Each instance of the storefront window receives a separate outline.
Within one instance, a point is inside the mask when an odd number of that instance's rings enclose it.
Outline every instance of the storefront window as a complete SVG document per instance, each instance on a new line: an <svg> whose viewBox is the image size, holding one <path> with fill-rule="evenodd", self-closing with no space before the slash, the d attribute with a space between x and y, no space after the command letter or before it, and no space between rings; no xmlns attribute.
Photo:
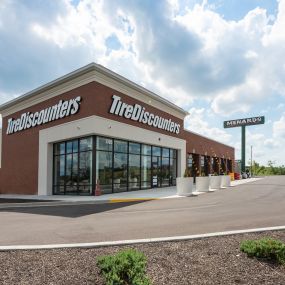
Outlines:
<svg viewBox="0 0 285 285"><path fill-rule="evenodd" d="M90 194L92 190L92 137L87 137L89 138L84 138L55 144L54 149L54 194ZM80 145L80 150L78 149L78 145Z"/></svg>
<svg viewBox="0 0 285 285"><path fill-rule="evenodd" d="M113 140L109 138L97 137L96 149L99 150L113 151L112 150L113 144Z"/></svg>
<svg viewBox="0 0 285 285"><path fill-rule="evenodd" d="M169 186L170 180L169 182L170 172L170 160L168 156L168 158L164 157L162 159L161 176L161 185L164 186Z"/></svg>
<svg viewBox="0 0 285 285"><path fill-rule="evenodd" d="M80 149L81 153L83 151L87 151L92 150L92 139L90 136L89 138L85 138L80 140Z"/></svg>
<svg viewBox="0 0 285 285"><path fill-rule="evenodd" d="M129 189L133 190L137 190L140 189L140 155L133 154L129 154Z"/></svg>
<svg viewBox="0 0 285 285"><path fill-rule="evenodd" d="M128 143L126 141L114 140L114 152L120 152L127 153L128 149Z"/></svg>
<svg viewBox="0 0 285 285"><path fill-rule="evenodd" d="M91 192L92 178L92 153L91 151L87 151L85 152L80 152L79 161L79 171L78 175L79 191L82 192Z"/></svg>
<svg viewBox="0 0 285 285"><path fill-rule="evenodd" d="M176 185L177 168L177 164L176 159L170 157L170 175L169 173L170 181L170 185Z"/></svg>
<svg viewBox="0 0 285 285"><path fill-rule="evenodd" d="M144 188L150 188L151 186L151 156L142 156L141 159L141 187Z"/></svg>
<svg viewBox="0 0 285 285"><path fill-rule="evenodd" d="M112 164L113 164L112 152L98 151L97 150L96 163L96 177L100 184L103 194L112 193L112 186L113 182L112 173L113 168Z"/></svg>
<svg viewBox="0 0 285 285"><path fill-rule="evenodd" d="M162 151L162 157L170 157L170 149L166 148L163 148Z"/></svg>
<svg viewBox="0 0 285 285"><path fill-rule="evenodd" d="M127 191L127 154L121 153L114 153L114 168L113 172L114 182L114 192L120 192Z"/></svg>
<svg viewBox="0 0 285 285"><path fill-rule="evenodd" d="M142 155L151 155L151 146L142 144Z"/></svg>
<svg viewBox="0 0 285 285"><path fill-rule="evenodd" d="M97 136L92 137L87 137L54 144L54 179L53 188L54 194L70 194L74 195L79 194L91 194L95 189L97 183L99 183L103 194L120 192L132 190L147 189L153 187L157 187L175 185L177 172L176 167L177 162L176 159L177 154L176 150L143 144L116 139ZM93 156L95 164L93 170ZM93 144L93 138L96 143Z"/></svg>
<svg viewBox="0 0 285 285"><path fill-rule="evenodd" d="M154 147L153 145L152 150L152 155L155 156L156 156L160 157L161 155L161 148L159 147Z"/></svg>
<svg viewBox="0 0 285 285"><path fill-rule="evenodd" d="M129 142L129 153L134 154L140 154L140 146L142 146L138 143Z"/></svg>
<svg viewBox="0 0 285 285"><path fill-rule="evenodd" d="M177 153L177 151L173 149L170 149L170 157L176 159Z"/></svg>

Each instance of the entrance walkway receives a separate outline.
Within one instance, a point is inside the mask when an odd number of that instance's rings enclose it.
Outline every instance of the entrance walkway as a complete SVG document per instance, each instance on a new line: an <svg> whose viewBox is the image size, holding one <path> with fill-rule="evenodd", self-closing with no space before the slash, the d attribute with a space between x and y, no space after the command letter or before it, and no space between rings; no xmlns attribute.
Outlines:
<svg viewBox="0 0 285 285"><path fill-rule="evenodd" d="M50 201L73 202L96 202L101 203L111 202L111 203L128 201L145 200L167 199L170 198L177 198L182 197L177 195L177 191L175 186L171 187L152 189L135 191L118 193L102 195L102 196L67 196L62 195L62 196L57 195L49 196L27 195L18 195L4 194L0 194L0 198L15 199L42 200ZM230 182L232 187L246 183L253 182L263 178L250 178L248 179L238 180ZM208 192L193 192L197 195L206 193Z"/></svg>

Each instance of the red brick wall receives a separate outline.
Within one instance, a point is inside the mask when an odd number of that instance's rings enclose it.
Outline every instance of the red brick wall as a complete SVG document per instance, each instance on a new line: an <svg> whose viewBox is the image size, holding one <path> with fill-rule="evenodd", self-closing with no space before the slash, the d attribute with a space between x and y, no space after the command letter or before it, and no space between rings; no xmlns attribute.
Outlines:
<svg viewBox="0 0 285 285"><path fill-rule="evenodd" d="M184 130L181 135L181 137L185 139L187 142L186 150L187 148L187 153L193 153L193 149L194 149L196 153L213 157L214 156L221 157L225 156L224 157L229 159L234 160L234 148L231 147L217 142L212 140Z"/></svg>

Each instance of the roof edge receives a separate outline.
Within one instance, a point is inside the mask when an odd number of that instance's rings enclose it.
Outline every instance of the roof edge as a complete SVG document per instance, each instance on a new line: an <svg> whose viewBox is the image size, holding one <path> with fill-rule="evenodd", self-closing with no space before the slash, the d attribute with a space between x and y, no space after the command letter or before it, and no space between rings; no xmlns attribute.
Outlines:
<svg viewBox="0 0 285 285"><path fill-rule="evenodd" d="M43 85L24 94L1 105L0 106L0 112L15 105L51 89L59 85L67 82L77 77L85 74L92 71L96 71L124 84L137 91L143 93L156 100L176 110L185 116L190 114L182 108L178 106L166 99L149 90L126 78L122 76L99 64L93 62L62 76Z"/></svg>

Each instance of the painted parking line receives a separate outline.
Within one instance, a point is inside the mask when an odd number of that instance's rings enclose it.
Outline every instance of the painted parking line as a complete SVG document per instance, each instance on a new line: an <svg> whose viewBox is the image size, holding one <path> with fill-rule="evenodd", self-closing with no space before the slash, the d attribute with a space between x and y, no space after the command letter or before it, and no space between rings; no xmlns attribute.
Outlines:
<svg viewBox="0 0 285 285"><path fill-rule="evenodd" d="M117 246L138 244L151 243L163 242L182 241L199 239L206 238L224 236L240 234L253 233L281 230L285 230L285 226L276 226L274 227L258 228L239 230L209 233L183 236L177 236L156 238L140 239L129 240L111 241L102 242L84 243L60 244L31 245L18 245L4 246L0 246L0 251L23 250L28 250L51 249L76 248L91 248L113 246Z"/></svg>

